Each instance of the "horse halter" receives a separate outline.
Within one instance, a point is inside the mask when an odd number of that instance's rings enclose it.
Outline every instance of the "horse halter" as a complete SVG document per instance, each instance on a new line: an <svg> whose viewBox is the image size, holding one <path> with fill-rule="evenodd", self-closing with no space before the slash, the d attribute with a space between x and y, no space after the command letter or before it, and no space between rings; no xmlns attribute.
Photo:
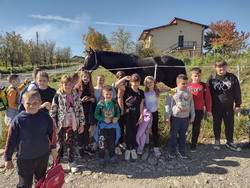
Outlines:
<svg viewBox="0 0 250 188"><path fill-rule="evenodd" d="M97 58L96 52L97 51L93 50L95 58L95 65L88 71L91 71L95 69L99 66Z"/></svg>

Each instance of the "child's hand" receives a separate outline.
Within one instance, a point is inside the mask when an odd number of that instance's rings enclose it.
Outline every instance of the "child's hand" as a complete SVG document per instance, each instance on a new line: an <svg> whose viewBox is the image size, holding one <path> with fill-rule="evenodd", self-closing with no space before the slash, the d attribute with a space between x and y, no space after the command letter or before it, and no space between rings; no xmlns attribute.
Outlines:
<svg viewBox="0 0 250 188"><path fill-rule="evenodd" d="M51 106L51 103L50 102L46 102L42 104L44 109L45 108L48 110L50 110Z"/></svg>
<svg viewBox="0 0 250 188"><path fill-rule="evenodd" d="M109 118L105 118L104 121L106 123L111 123L111 119Z"/></svg>
<svg viewBox="0 0 250 188"><path fill-rule="evenodd" d="M14 165L12 161L8 161L6 162L5 163L5 167L8 171L8 169L13 169L14 167Z"/></svg>
<svg viewBox="0 0 250 188"><path fill-rule="evenodd" d="M125 76L125 79L129 81L131 80L131 76Z"/></svg>
<svg viewBox="0 0 250 188"><path fill-rule="evenodd" d="M241 110L240 107L235 107L234 112L236 114L240 113Z"/></svg>
<svg viewBox="0 0 250 188"><path fill-rule="evenodd" d="M90 98L90 100L93 104L95 102L95 98Z"/></svg>
<svg viewBox="0 0 250 188"><path fill-rule="evenodd" d="M120 113L121 116L124 115L124 109L122 109L121 108Z"/></svg>
<svg viewBox="0 0 250 188"><path fill-rule="evenodd" d="M80 124L79 128L78 129L78 133L80 134L84 132L84 128L83 124Z"/></svg>
<svg viewBox="0 0 250 188"><path fill-rule="evenodd" d="M113 124L114 123L117 123L118 121L118 117L117 119L116 117L112 119Z"/></svg>
<svg viewBox="0 0 250 188"><path fill-rule="evenodd" d="M207 116L210 117L212 116L212 113L211 112L207 112Z"/></svg>
<svg viewBox="0 0 250 188"><path fill-rule="evenodd" d="M30 78L25 78L24 83L24 84L28 84L30 80L28 79Z"/></svg>
<svg viewBox="0 0 250 188"><path fill-rule="evenodd" d="M165 118L165 123L170 123L170 118Z"/></svg>
<svg viewBox="0 0 250 188"><path fill-rule="evenodd" d="M190 123L194 122L194 118L190 118Z"/></svg>
<svg viewBox="0 0 250 188"><path fill-rule="evenodd" d="M96 125L92 125L90 128L90 136L92 137L94 134L96 127Z"/></svg>
<svg viewBox="0 0 250 188"><path fill-rule="evenodd" d="M80 100L83 102L87 102L91 99L90 98L89 96L85 96Z"/></svg>
<svg viewBox="0 0 250 188"><path fill-rule="evenodd" d="M139 118L138 123L137 121L138 125L142 123L143 121L143 117L142 114Z"/></svg>
<svg viewBox="0 0 250 188"><path fill-rule="evenodd" d="M58 157L58 153L56 148L52 149L51 149L50 155L53 157L53 161L57 161L56 160Z"/></svg>

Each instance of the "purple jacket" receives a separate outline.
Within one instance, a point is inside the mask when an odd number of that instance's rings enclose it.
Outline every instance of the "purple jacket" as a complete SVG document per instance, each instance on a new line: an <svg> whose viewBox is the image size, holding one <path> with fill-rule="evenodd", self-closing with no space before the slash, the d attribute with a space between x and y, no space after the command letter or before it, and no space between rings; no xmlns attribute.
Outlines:
<svg viewBox="0 0 250 188"><path fill-rule="evenodd" d="M144 147L146 143L149 143L149 132L152 125L152 114L148 109L144 108L143 115L143 122L140 124L139 125L138 132L137 130L136 140L139 146L138 147L139 150L143 150Z"/></svg>

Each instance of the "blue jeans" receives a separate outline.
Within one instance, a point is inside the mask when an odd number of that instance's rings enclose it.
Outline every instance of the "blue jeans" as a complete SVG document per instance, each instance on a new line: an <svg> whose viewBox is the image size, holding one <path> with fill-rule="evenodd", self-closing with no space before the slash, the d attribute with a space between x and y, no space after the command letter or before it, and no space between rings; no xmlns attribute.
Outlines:
<svg viewBox="0 0 250 188"><path fill-rule="evenodd" d="M174 117L172 116L170 120L170 151L171 153L175 153L177 144L177 135L179 135L178 139L179 149L180 152L184 152L185 151L186 139L186 133L188 129L189 123L189 117L183 118Z"/></svg>

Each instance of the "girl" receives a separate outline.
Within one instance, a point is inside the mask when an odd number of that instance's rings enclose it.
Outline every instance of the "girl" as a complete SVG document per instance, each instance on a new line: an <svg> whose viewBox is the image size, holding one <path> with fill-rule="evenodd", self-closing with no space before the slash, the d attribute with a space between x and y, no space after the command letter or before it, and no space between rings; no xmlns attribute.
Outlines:
<svg viewBox="0 0 250 188"><path fill-rule="evenodd" d="M139 75L138 74L134 74L131 76L127 76L119 80L116 84L119 90L120 90L124 91L123 95L124 99L124 106L126 130L126 143L125 160L129 160L131 154L132 159L137 159L137 155L135 149L137 145L136 140L137 129L137 125L141 123L142 121L142 116L144 104L144 92L140 89L139 88L141 79ZM121 85L120 83L124 83L126 79L130 81L130 86Z"/></svg>
<svg viewBox="0 0 250 188"><path fill-rule="evenodd" d="M43 71L39 71L37 74L36 78L36 82L38 85L38 92L39 92L41 96L42 104L40 105L40 109L41 109L48 113L51 107L51 104L54 96L56 92L56 90L55 89L48 86L49 81L49 77L47 73Z"/></svg>
<svg viewBox="0 0 250 188"><path fill-rule="evenodd" d="M68 150L68 167L73 174L78 171L77 165L76 165L74 156L77 138L77 133L83 133L83 128L85 121L84 114L80 99L76 92L73 92L73 80L71 76L65 75L61 78L60 87L57 93L53 99L52 106L50 112L51 117L53 118L56 123L56 125L58 132L58 139L60 147L59 152L60 155L63 156L63 150L64 142L68 143L67 144Z"/></svg>
<svg viewBox="0 0 250 188"><path fill-rule="evenodd" d="M97 104L100 100L104 100L104 98L102 94L102 90L105 82L105 78L104 75L100 74L101 75L97 75L96 82L97 84L94 88L94 95L96 103Z"/></svg>
<svg viewBox="0 0 250 188"><path fill-rule="evenodd" d="M153 149L155 156L160 156L161 154L159 147L159 142L158 144L159 139L158 130L158 118L159 120L158 111L158 98L160 93L172 89L168 87L167 86L163 88L163 85L161 90L157 88L156 81L152 76L148 76L144 79L145 91L145 106L152 114L152 132L154 143L154 149ZM142 154L142 151L140 150L137 151L138 154Z"/></svg>
<svg viewBox="0 0 250 188"><path fill-rule="evenodd" d="M76 89L81 100L84 111L84 114L86 119L84 127L84 132L80 134L78 134L78 139L79 153L81 157L83 157L85 153L91 156L95 153L93 149L89 147L90 138L89 132L90 126L91 124L93 129L94 127L95 122L94 117L93 106L95 101L94 94L94 86L93 88L91 73L87 71L83 71L80 77L80 80L76 86Z"/></svg>

